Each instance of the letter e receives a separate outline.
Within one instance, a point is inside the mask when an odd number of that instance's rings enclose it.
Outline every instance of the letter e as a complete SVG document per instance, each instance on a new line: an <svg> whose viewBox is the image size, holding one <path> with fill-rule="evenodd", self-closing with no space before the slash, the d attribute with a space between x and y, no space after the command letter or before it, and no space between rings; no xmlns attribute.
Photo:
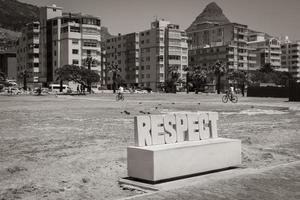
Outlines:
<svg viewBox="0 0 300 200"><path fill-rule="evenodd" d="M154 115L150 117L151 119L151 126L152 140L152 144L154 145L165 144L165 140L164 123L163 116L161 115Z"/></svg>
<svg viewBox="0 0 300 200"><path fill-rule="evenodd" d="M198 115L196 114L187 114L188 128L188 141L196 141L200 139L199 136L199 126L198 122L199 124Z"/></svg>

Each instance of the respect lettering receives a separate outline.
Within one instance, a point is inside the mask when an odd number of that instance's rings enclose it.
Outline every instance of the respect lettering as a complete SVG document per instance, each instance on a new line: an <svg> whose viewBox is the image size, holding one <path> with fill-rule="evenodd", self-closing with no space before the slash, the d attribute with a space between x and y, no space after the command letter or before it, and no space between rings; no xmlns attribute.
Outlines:
<svg viewBox="0 0 300 200"><path fill-rule="evenodd" d="M177 143L187 141L195 141L216 138L218 137L217 132L217 127L218 113L212 112L205 112L201 113L181 114L159 115L143 116L138 116L134 118L135 130L135 145L140 147L145 146L157 145Z"/></svg>

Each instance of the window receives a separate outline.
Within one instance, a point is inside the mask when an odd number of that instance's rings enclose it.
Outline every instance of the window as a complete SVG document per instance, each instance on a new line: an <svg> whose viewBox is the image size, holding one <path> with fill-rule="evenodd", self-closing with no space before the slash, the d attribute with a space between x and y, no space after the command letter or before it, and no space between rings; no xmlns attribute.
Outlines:
<svg viewBox="0 0 300 200"><path fill-rule="evenodd" d="M69 29L69 27L67 26L61 28L61 33L67 33Z"/></svg>
<svg viewBox="0 0 300 200"><path fill-rule="evenodd" d="M72 54L78 54L79 50L77 49L73 49L72 52Z"/></svg>
<svg viewBox="0 0 300 200"><path fill-rule="evenodd" d="M150 70L150 65L147 65L146 68L146 70Z"/></svg>
<svg viewBox="0 0 300 200"><path fill-rule="evenodd" d="M169 55L169 60L180 60L180 56L174 55Z"/></svg>
<svg viewBox="0 0 300 200"><path fill-rule="evenodd" d="M77 40L73 39L72 42L72 44L79 44L79 40Z"/></svg>
<svg viewBox="0 0 300 200"><path fill-rule="evenodd" d="M87 28L86 27L82 28L82 30L83 34L94 35L100 35L100 30L96 28Z"/></svg>
<svg viewBox="0 0 300 200"><path fill-rule="evenodd" d="M96 40L84 40L83 42L83 46L88 47L97 47L98 45L98 41Z"/></svg>
<svg viewBox="0 0 300 200"><path fill-rule="evenodd" d="M70 32L78 32L79 34L80 30L80 27L70 26Z"/></svg>
<svg viewBox="0 0 300 200"><path fill-rule="evenodd" d="M72 62L73 65L78 65L79 64L79 60L73 59Z"/></svg>
<svg viewBox="0 0 300 200"><path fill-rule="evenodd" d="M146 61L150 61L150 57L146 57Z"/></svg>
<svg viewBox="0 0 300 200"><path fill-rule="evenodd" d="M83 18L82 20L82 24L96 25L99 26L101 25L101 23L100 19L92 18Z"/></svg>
<svg viewBox="0 0 300 200"><path fill-rule="evenodd" d="M146 78L150 78L150 74L146 74Z"/></svg>

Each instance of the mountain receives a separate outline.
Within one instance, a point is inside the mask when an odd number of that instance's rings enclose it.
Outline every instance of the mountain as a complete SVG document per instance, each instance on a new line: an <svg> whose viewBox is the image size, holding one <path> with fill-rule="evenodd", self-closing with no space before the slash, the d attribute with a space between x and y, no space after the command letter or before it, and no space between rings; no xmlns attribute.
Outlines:
<svg viewBox="0 0 300 200"><path fill-rule="evenodd" d="M28 23L35 21L39 21L39 7L21 2L16 0L0 0L0 46L8 47L12 45L15 40L20 36L20 32L24 26ZM101 35L103 40L112 36L108 31L107 27L101 27Z"/></svg>
<svg viewBox="0 0 300 200"><path fill-rule="evenodd" d="M19 31L28 23L33 21L37 21L39 18L39 8L36 6L20 2L16 0L0 0L0 27L11 30L15 31Z"/></svg>
<svg viewBox="0 0 300 200"><path fill-rule="evenodd" d="M105 41L107 39L111 37L113 37L109 32L107 27L103 26L102 25L100 33L101 35L101 41Z"/></svg>
<svg viewBox="0 0 300 200"><path fill-rule="evenodd" d="M214 2L208 4L200 15L198 16L187 30L188 31L194 28L199 24L207 22L222 24L230 23L230 22L227 17L223 14L223 10Z"/></svg>

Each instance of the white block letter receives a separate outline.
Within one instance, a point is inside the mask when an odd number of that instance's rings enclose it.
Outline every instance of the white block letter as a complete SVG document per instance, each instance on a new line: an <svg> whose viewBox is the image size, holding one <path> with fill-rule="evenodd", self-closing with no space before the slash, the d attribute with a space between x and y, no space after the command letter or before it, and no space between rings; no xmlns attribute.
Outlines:
<svg viewBox="0 0 300 200"><path fill-rule="evenodd" d="M151 125L152 143L154 145L165 144L165 140L164 124L163 116L161 115L155 115L151 116Z"/></svg>
<svg viewBox="0 0 300 200"><path fill-rule="evenodd" d="M196 141L200 139L199 136L199 124L198 115L196 114L187 114L188 128L188 141Z"/></svg>
<svg viewBox="0 0 300 200"><path fill-rule="evenodd" d="M175 115L176 121L176 128L177 138L177 142L181 142L185 141L188 128L187 123L187 116L184 114L177 114Z"/></svg>
<svg viewBox="0 0 300 200"><path fill-rule="evenodd" d="M199 127L200 135L200 139L203 140L211 138L210 132L210 128L208 126L209 122L209 118L208 113L200 113L199 116Z"/></svg>
<svg viewBox="0 0 300 200"><path fill-rule="evenodd" d="M210 128L211 138L216 138L218 137L217 128L218 113L214 112L210 112L212 113L209 113L209 124Z"/></svg>
<svg viewBox="0 0 300 200"><path fill-rule="evenodd" d="M138 116L134 118L135 137L135 145L138 146L147 146L152 145L151 130L151 126L150 117L148 116Z"/></svg>
<svg viewBox="0 0 300 200"><path fill-rule="evenodd" d="M174 127L176 123L175 116L176 115L166 115L164 118L164 128L166 133L165 136L165 143L167 144L176 143L177 140L176 131Z"/></svg>

